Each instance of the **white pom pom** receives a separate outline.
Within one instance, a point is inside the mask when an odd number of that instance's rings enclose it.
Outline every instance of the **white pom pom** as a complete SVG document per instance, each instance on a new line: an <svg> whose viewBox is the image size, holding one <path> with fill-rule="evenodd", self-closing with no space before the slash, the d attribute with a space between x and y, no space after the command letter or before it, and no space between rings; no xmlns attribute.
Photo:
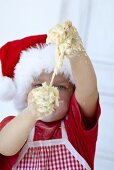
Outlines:
<svg viewBox="0 0 114 170"><path fill-rule="evenodd" d="M16 92L16 88L14 83L12 79L8 77L2 76L0 76L0 100L10 100L14 98L12 97L14 97Z"/></svg>

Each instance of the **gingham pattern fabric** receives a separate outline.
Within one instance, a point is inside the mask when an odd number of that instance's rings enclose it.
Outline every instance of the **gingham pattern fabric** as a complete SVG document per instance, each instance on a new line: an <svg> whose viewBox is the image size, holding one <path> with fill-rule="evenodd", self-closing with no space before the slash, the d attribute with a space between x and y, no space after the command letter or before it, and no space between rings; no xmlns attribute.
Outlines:
<svg viewBox="0 0 114 170"><path fill-rule="evenodd" d="M34 147L30 147L16 168L16 170L87 170L82 165L70 152L63 143L59 145L44 146Z"/></svg>

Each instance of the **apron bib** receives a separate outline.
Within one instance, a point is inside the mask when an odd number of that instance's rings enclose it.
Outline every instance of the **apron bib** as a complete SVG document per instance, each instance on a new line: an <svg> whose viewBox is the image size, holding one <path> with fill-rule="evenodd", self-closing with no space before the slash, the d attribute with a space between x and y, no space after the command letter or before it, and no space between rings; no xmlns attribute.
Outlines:
<svg viewBox="0 0 114 170"><path fill-rule="evenodd" d="M34 133L35 129L33 128L27 142L23 148L20 153L17 161L13 167L12 170L92 170L84 159L75 149L68 140L66 131L64 126L64 122L62 120L61 124L62 134L62 138L60 139L54 139L42 141L33 141L34 137Z"/></svg>

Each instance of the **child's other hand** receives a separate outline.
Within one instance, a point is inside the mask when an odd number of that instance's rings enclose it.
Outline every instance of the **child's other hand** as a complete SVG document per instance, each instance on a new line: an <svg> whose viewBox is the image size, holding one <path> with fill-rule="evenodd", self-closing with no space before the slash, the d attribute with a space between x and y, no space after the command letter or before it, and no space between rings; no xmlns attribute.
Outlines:
<svg viewBox="0 0 114 170"><path fill-rule="evenodd" d="M69 34L68 38L66 40L62 45L64 49L64 55L69 58L76 57L74 56L79 56L81 52L82 54L84 52L86 55L86 52L81 39L78 32L76 28L74 27L75 30L73 35L72 33L69 29L68 35ZM61 48L60 46L59 47Z"/></svg>
<svg viewBox="0 0 114 170"><path fill-rule="evenodd" d="M73 26L71 21L66 21L62 24L58 24L48 31L46 42L47 44L50 43L55 43L56 45L56 50L57 56L61 56L63 58L65 56L69 58L70 58L77 54L78 52L85 51L83 45L82 41L76 28Z"/></svg>

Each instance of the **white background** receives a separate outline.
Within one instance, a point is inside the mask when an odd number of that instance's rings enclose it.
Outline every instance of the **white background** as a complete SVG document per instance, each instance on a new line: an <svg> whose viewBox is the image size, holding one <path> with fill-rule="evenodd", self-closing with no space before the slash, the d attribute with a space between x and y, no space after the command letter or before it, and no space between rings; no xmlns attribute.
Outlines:
<svg viewBox="0 0 114 170"><path fill-rule="evenodd" d="M0 46L1 46L8 41L15 39L22 38L26 36L31 35L47 33L48 29L60 22L61 22L69 18L77 28L83 40L86 49L91 59L96 71L98 82L102 112L100 119L99 126L99 132L95 162L95 170L114 170L114 107L114 41L114 33L113 35L114 27L113 17L114 15L114 0L56 0L58 1L51 0L45 1L47 0L3 0L5 1L0 0ZM17 113L13 106L12 102L6 103L0 102L0 121L7 115L16 115Z"/></svg>

